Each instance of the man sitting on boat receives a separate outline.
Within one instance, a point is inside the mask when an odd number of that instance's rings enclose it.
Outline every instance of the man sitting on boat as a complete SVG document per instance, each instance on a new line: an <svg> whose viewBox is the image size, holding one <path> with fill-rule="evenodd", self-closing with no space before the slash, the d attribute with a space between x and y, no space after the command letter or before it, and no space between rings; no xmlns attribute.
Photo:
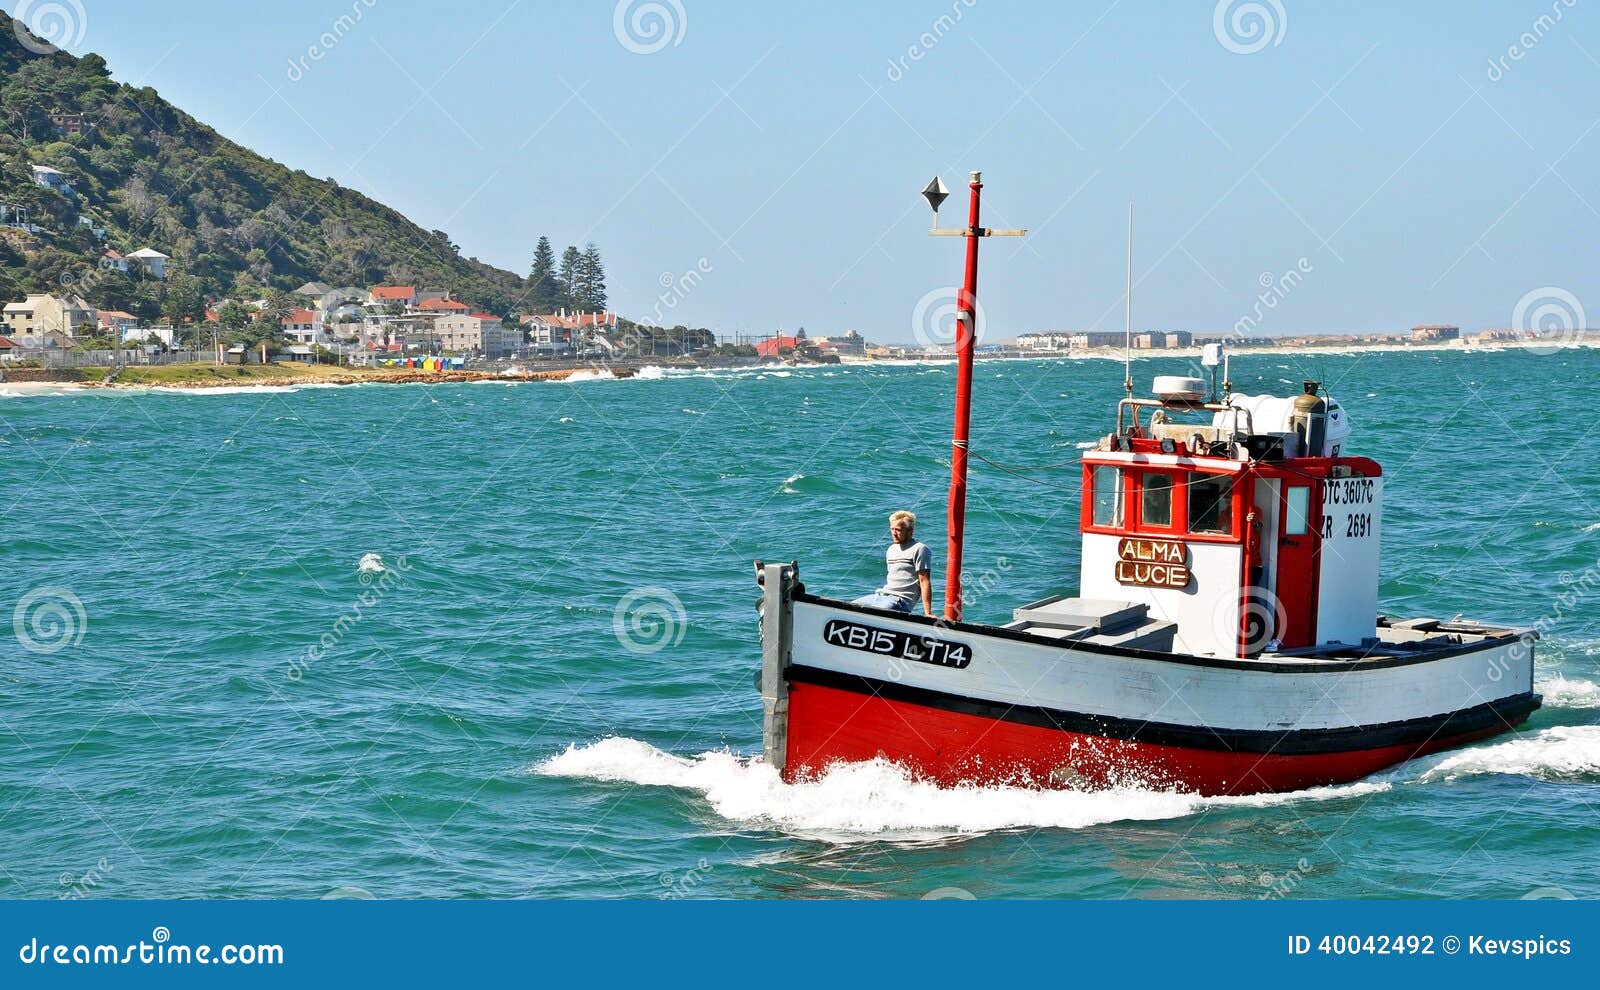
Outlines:
<svg viewBox="0 0 1600 990"><path fill-rule="evenodd" d="M892 513L889 518L892 542L886 551L887 583L875 593L856 599L854 604L908 613L912 612L919 597L924 615L931 615L931 555L926 545L914 539L915 515L903 510Z"/></svg>

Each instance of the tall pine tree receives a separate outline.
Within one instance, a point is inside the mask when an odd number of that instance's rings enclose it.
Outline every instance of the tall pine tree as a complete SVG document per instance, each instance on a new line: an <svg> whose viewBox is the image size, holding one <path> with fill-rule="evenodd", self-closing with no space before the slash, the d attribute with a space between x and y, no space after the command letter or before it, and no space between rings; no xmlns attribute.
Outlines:
<svg viewBox="0 0 1600 990"><path fill-rule="evenodd" d="M564 251L561 261L559 274L557 279L562 297L562 304L570 309L579 307L580 272L582 256L576 246L570 246Z"/></svg>
<svg viewBox="0 0 1600 990"><path fill-rule="evenodd" d="M604 312L607 304L607 296L604 270L597 246L591 241L587 246L578 263L577 275L579 308L595 312Z"/></svg>
<svg viewBox="0 0 1600 990"><path fill-rule="evenodd" d="M555 259L551 245L547 236L541 236L537 243L532 267L528 279L528 302L532 312L536 314L551 314L562 305L562 293L556 277Z"/></svg>

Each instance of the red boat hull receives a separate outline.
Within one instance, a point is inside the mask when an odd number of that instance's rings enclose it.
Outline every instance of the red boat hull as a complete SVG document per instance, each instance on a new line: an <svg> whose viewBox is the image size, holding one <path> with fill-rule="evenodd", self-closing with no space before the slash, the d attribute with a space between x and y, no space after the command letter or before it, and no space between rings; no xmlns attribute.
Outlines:
<svg viewBox="0 0 1600 990"><path fill-rule="evenodd" d="M968 784L1092 789L1127 785L1216 795L1287 791L1352 781L1412 758L1509 731L1526 718L1526 713L1487 727L1401 744L1332 752L1289 755L1165 745L1062 730L938 708L818 684L790 683L785 778L792 782L818 776L832 763L887 759L940 786Z"/></svg>

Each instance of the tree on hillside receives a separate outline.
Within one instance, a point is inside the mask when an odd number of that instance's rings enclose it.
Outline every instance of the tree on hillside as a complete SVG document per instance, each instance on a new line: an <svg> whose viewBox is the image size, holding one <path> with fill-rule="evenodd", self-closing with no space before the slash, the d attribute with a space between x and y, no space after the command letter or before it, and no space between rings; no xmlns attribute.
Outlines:
<svg viewBox="0 0 1600 990"><path fill-rule="evenodd" d="M224 328L231 331L242 330L250 321L249 311L238 303L230 300L222 305L218 312L218 323Z"/></svg>
<svg viewBox="0 0 1600 990"><path fill-rule="evenodd" d="M574 309L577 305L580 269L582 262L582 256L576 246L568 246L562 256L558 280L563 305Z"/></svg>
<svg viewBox="0 0 1600 990"><path fill-rule="evenodd" d="M607 301L604 271L597 245L590 241L579 261L577 268L577 287L575 302L579 309L595 312L604 312Z"/></svg>
<svg viewBox="0 0 1600 990"><path fill-rule="evenodd" d="M561 292L556 275L553 250L547 236L541 236L537 242L531 271L528 277L527 301L531 312L538 314L549 314L561 305Z"/></svg>
<svg viewBox="0 0 1600 990"><path fill-rule="evenodd" d="M182 271L169 274L161 313L173 326L181 326L189 322L203 321L205 309L204 295L198 279Z"/></svg>

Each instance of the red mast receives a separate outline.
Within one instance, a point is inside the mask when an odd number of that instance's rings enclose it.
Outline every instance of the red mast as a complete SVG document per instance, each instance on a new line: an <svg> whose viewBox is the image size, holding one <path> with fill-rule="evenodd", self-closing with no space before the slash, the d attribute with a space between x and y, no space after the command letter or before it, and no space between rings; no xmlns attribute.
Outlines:
<svg viewBox="0 0 1600 990"><path fill-rule="evenodd" d="M981 184L981 173L974 171L970 183L969 221L965 233L966 245L964 283L957 300L957 378L954 415L951 482L948 499L948 541L944 615L947 620L960 621L962 611L961 572L968 465L971 393L976 322L976 304Z"/></svg>
<svg viewBox="0 0 1600 990"><path fill-rule="evenodd" d="M981 172L973 171L970 177L969 223L963 230L946 230L937 228L937 214L940 203L949 194L936 176L923 193L935 212L934 235L961 236L966 239L964 283L957 299L957 384L954 414L951 487L949 491L947 524L948 540L944 619L959 622L962 614L962 592L961 575L969 449L970 410L974 351L977 334L976 317L977 270L979 238L987 236L1023 236L1026 230L995 230L980 227Z"/></svg>

